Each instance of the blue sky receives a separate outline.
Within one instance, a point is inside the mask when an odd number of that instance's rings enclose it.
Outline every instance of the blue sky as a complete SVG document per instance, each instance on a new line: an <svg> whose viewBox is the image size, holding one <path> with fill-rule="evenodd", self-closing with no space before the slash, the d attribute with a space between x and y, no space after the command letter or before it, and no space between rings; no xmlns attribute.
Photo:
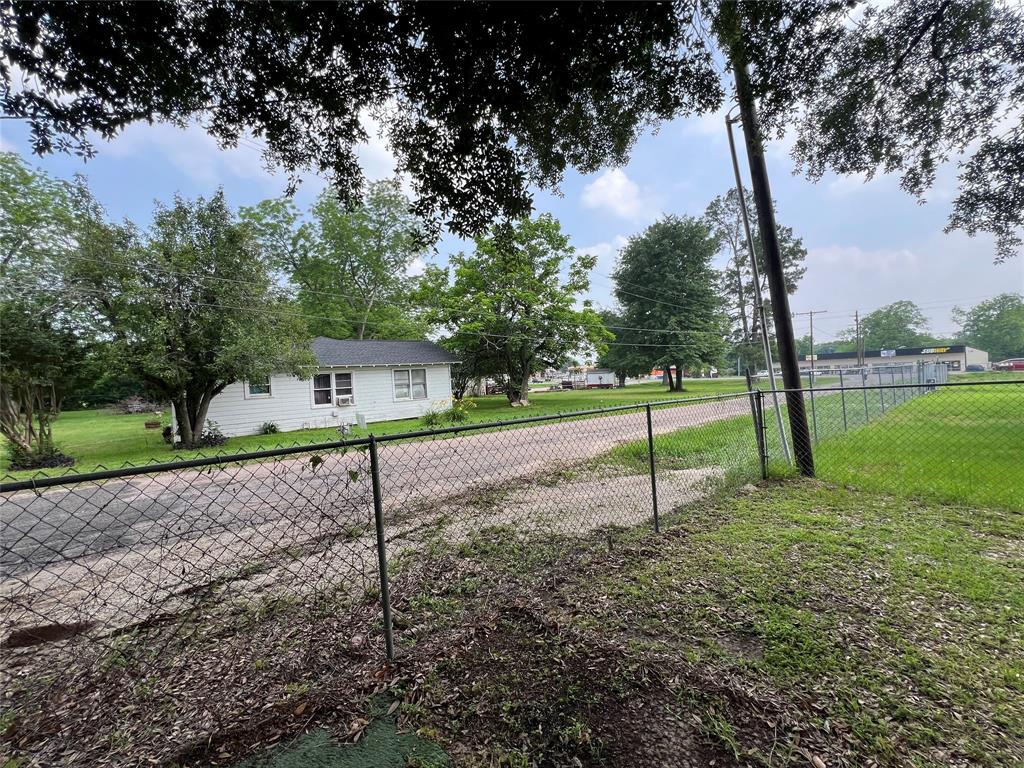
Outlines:
<svg viewBox="0 0 1024 768"><path fill-rule="evenodd" d="M828 177L815 185L794 174L786 140L769 146L769 169L781 223L792 226L808 248L807 273L792 300L792 311L829 310L815 319L815 337L825 341L852 324L853 310L867 311L903 298L917 302L930 320L932 332L942 336L956 329L949 314L955 304L966 306L1004 291L1024 291L1024 256L994 266L991 238L942 233L955 187L955 167L944 168L927 204L921 205L900 190L897 177L879 177L865 184L862 179ZM724 125L720 115L669 122L638 140L628 165L587 175L569 171L558 195L538 190L536 208L554 214L577 247L599 256L591 297L602 305L610 304L609 275L621 244L665 213L700 215L709 201L732 186L732 174ZM156 200L169 200L176 192L186 196L207 195L221 185L233 206L249 205L284 192L285 175L266 170L255 142L224 151L196 125L184 130L165 124L137 124L111 142L97 142L99 156L88 162L59 154L31 161L60 178L84 171L96 196L115 218L127 217L145 226ZM368 177L379 178L393 174L393 161L384 141L374 136L359 154ZM27 128L7 121L0 124L0 147L28 156ZM310 175L297 193L297 204L306 208L325 183ZM449 254L463 246L449 237L441 243L433 260L444 265ZM807 331L807 317L795 318L798 336Z"/></svg>

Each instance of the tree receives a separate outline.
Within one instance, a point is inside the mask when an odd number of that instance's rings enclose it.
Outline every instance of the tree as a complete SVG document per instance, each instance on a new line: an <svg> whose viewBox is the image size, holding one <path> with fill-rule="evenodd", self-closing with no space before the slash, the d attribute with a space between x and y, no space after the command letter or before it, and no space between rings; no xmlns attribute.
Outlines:
<svg viewBox="0 0 1024 768"><path fill-rule="evenodd" d="M74 303L61 301L68 268L83 214L83 181L72 184L57 180L40 171L29 168L17 154L0 153L0 299L0 432L7 440L13 466L23 468L69 463L70 459L60 453L52 438L52 425L61 412L63 402L84 352L85 340L75 330L76 315Z"/></svg>
<svg viewBox="0 0 1024 768"><path fill-rule="evenodd" d="M129 225L119 226L97 222L86 232L80 247L84 257L76 263L74 277L104 325L123 364L137 373L153 391L173 404L180 442L187 447L198 446L203 436L209 404L230 382L264 379L277 372L307 377L315 367L303 318L283 298L270 273L270 267L251 231L230 212L220 191L211 198L192 201L176 198L172 207L157 206L151 230L142 236Z"/></svg>
<svg viewBox="0 0 1024 768"><path fill-rule="evenodd" d="M706 50L687 53L672 4L467 4L455 10L447 4L384 3L224 3L210 2L160 2L145 10L87 3L14 5L5 11L3 56L25 74L24 87L10 88L11 70L0 103L5 113L32 119L35 150L67 149L88 154L93 151L84 139L90 129L108 138L134 120L182 120L203 113L208 130L227 146L250 131L267 145L267 159L294 172L310 167L329 174L346 206L358 201L361 177L354 146L368 138L359 115L370 113L379 120L401 169L412 174L421 212L446 211L456 232L476 234L501 215L518 218L531 212L530 183L557 181L568 163L585 170L624 160L640 129L652 120L716 105L722 96Z"/></svg>
<svg viewBox="0 0 1024 768"><path fill-rule="evenodd" d="M433 322L446 327L477 356L479 361L506 378L506 394L511 406L528 405L529 377L541 366L559 366L575 351L591 347L601 353L608 335L588 300L580 300L589 288L589 273L596 261L594 256L577 254L555 218L546 213L536 218L496 225L487 236L477 237L473 254L459 253L449 261L454 272L450 280L448 271L431 266L421 293Z"/></svg>
<svg viewBox="0 0 1024 768"><path fill-rule="evenodd" d="M716 241L705 221L692 217L667 216L646 229L644 233L630 239L620 255L619 262L613 274L616 298L622 309L621 316L624 326L641 329L640 333L647 346L637 348L637 358L644 360L648 369L655 366L675 367L677 376L669 381L671 391L682 391L683 368L717 364L722 358L727 327L721 299L716 290L716 276L710 262L719 248Z"/></svg>
<svg viewBox="0 0 1024 768"><path fill-rule="evenodd" d="M766 364L758 337L760 332L757 314L754 310L756 295L748 247L742 224L742 214L737 191L734 187L724 195L719 195L707 207L704 218L728 259L727 267L721 272L721 289L730 299L729 319L732 323L732 342L749 370ZM778 232L787 292L793 294L806 271L803 263L808 251L790 227L780 226ZM765 266L763 243L755 221L750 221L763 297L768 295L767 271ZM746 191L746 205L749 212L754 210L753 196ZM771 303L766 299L766 316Z"/></svg>
<svg viewBox="0 0 1024 768"><path fill-rule="evenodd" d="M927 319L915 303L903 300L887 305L865 315L861 320L861 333L865 349L890 349L916 346L928 342ZM846 342L855 338L855 329L849 328L841 336Z"/></svg>
<svg viewBox="0 0 1024 768"><path fill-rule="evenodd" d="M643 353L643 335L627 326L623 317L615 312L606 310L599 313L610 338L606 352L597 358L597 367L611 369L615 374L620 387L625 385L626 378L648 373L652 367L648 364L648 356Z"/></svg>
<svg viewBox="0 0 1024 768"><path fill-rule="evenodd" d="M311 221L301 223L299 213L289 201L272 200L242 211L242 217L295 289L299 307L307 316L312 334L336 338L423 339L428 329L408 300L416 281L409 274L410 267L427 254L430 244L423 221L410 212L410 204L396 181L371 182L363 199L350 211L342 207L334 191L326 189L311 208Z"/></svg>
<svg viewBox="0 0 1024 768"><path fill-rule="evenodd" d="M3 329L3 339L0 350L0 434L7 439L12 468L20 469L71 464L73 459L60 453L52 435L52 424L60 413L64 398L70 387L75 367L84 355L83 343L68 325L58 307L33 294L26 299L4 298L0 303L0 325Z"/></svg>
<svg viewBox="0 0 1024 768"><path fill-rule="evenodd" d="M974 347L987 351L993 360L997 361L1011 357L1024 356L1024 296L1016 293L1003 293L993 298L979 303L967 310L955 307L953 311L953 318L961 327L959 336L962 341Z"/></svg>
<svg viewBox="0 0 1024 768"><path fill-rule="evenodd" d="M202 114L207 129L225 146L251 133L267 144L267 160L295 172L308 167L329 173L345 203L357 201L361 179L353 147L367 137L360 114L376 116L401 169L411 174L421 213L441 211L459 233L480 231L500 214L520 218L531 209L530 186L556 186L569 165L585 172L624 161L640 130L680 115L718 111L727 93L716 60L749 66L749 96L759 104L760 133L770 137L796 127L795 159L812 179L827 173L900 173L907 192L920 196L930 187L940 164L953 158L963 166L949 226L997 234L1001 258L1019 249L1024 200L1024 116L1011 110L1024 83L1024 12L1018 4L990 1L908 0L862 10L845 0L809 0L800 3L691 0L655 3L473 3L453 7L442 3L182 2L99 4L81 1L9 3L2 17L5 86L0 101L4 114L30 120L35 150L92 152L85 139L91 130L108 139L133 121L169 120L180 124Z"/></svg>

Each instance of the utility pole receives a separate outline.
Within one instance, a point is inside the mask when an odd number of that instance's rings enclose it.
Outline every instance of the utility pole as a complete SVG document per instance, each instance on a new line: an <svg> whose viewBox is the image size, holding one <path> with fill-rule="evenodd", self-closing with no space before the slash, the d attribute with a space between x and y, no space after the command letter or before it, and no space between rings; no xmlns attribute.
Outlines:
<svg viewBox="0 0 1024 768"><path fill-rule="evenodd" d="M765 267L768 280L774 321L796 463L801 475L814 476L813 452L798 364L793 327L764 152L763 138L758 121L754 96L749 78L747 57L743 42L740 5L734 0L723 5L723 11L734 18L729 54L735 80L736 92L744 134L751 177L751 186L757 210L759 232L764 248Z"/></svg>
<svg viewBox="0 0 1024 768"><path fill-rule="evenodd" d="M792 459L781 413L768 328L764 306L759 269L746 206L746 198L736 152L732 126L737 120L726 114L726 124L738 199L749 255L754 287L755 303L755 321L759 326L763 353L768 373L776 421L784 454L787 464L792 465ZM738 283L742 288L742 275L738 273Z"/></svg>
<svg viewBox="0 0 1024 768"><path fill-rule="evenodd" d="M855 310L855 350L857 358L857 363L859 367L863 367L865 363L864 360L864 350L861 337L859 314L859 310Z"/></svg>
<svg viewBox="0 0 1024 768"><path fill-rule="evenodd" d="M814 372L816 357L813 330L813 317L817 314L827 313L829 310L812 310L807 312L793 313L793 317L800 316L809 316L809 330L811 351L809 359L811 363L809 367L809 380L813 388Z"/></svg>

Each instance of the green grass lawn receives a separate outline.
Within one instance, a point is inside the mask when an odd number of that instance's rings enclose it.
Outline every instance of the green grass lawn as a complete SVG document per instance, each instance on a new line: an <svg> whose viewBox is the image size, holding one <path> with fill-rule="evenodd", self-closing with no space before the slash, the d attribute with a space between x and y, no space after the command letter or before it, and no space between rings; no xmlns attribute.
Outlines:
<svg viewBox="0 0 1024 768"><path fill-rule="evenodd" d="M818 407L828 409L829 433L815 446L816 467L820 478L861 488L909 496L940 502L1024 510L1024 384L1005 386L958 387L939 390L887 409L885 416L878 415L867 425L860 418L848 431L843 433L837 398L818 399ZM848 417L856 410L848 407Z"/></svg>
<svg viewBox="0 0 1024 768"><path fill-rule="evenodd" d="M673 755L686 754L694 765L783 767L817 765L836 767L935 768L958 764L994 768L1019 764L1024 744L1024 518L1012 512L941 505L811 481L787 480L751 492L712 498L669 517L663 535L646 529L612 532L548 557L542 541L525 548L498 528L441 556L417 586L401 584L399 609L412 632L400 634L407 669L423 669L405 696L403 723L430 735L462 765L573 765L641 766L671 764ZM439 660L437 647L453 649Z"/></svg>
<svg viewBox="0 0 1024 768"><path fill-rule="evenodd" d="M952 387L913 397L894 390L851 392L844 395L823 393L815 397L813 412L807 400L808 418L818 437L814 449L817 477L831 482L949 504L996 507L1024 511L1024 382L1019 385ZM733 475L756 481L759 470L751 418L742 416L655 437L656 465L662 470L721 465ZM646 469L647 442L642 440L617 446L605 459L638 472ZM793 473L786 465L771 410L766 410L769 462L772 473L783 477Z"/></svg>
<svg viewBox="0 0 1024 768"><path fill-rule="evenodd" d="M163 462L220 452L237 453L279 446L306 445L339 440L336 428L299 430L270 436L256 435L230 438L222 448L200 451L174 451L163 441L159 430L146 430L143 422L154 417L147 414L122 415L103 410L69 411L61 414L54 426L54 437L61 450L76 459L75 471L85 472L101 467L117 467L126 463L139 464L155 461ZM530 406L512 408L503 395L467 398L474 405L469 412L469 423L486 422L639 403L656 400L696 397L744 391L744 381L740 379L685 379L686 391L672 394L658 382L633 385L619 389L530 392ZM391 434L426 428L419 418L369 424L366 430L354 428L350 437ZM16 472L14 477L30 477L33 472ZM5 456L0 471L7 470Z"/></svg>

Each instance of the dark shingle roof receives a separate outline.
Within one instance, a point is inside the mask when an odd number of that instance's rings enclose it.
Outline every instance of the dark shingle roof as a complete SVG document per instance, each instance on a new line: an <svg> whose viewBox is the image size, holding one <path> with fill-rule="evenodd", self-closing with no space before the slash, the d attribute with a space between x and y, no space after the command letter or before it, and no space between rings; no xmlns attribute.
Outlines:
<svg viewBox="0 0 1024 768"><path fill-rule="evenodd" d="M326 337L316 337L312 343L311 348L320 365L333 367L384 366L457 363L458 359L446 350L433 342L423 341L339 340Z"/></svg>

